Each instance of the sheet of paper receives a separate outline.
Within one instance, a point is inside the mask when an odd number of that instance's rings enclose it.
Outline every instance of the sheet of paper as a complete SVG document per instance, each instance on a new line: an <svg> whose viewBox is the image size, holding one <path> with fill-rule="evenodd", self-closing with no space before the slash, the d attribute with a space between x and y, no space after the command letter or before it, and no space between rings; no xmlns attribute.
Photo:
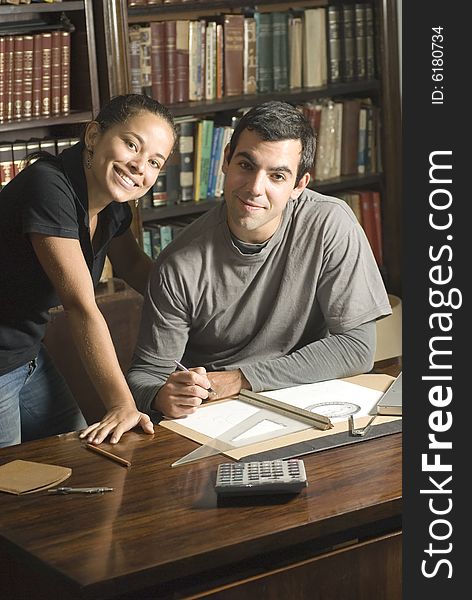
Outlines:
<svg viewBox="0 0 472 600"><path fill-rule="evenodd" d="M331 421L335 423L346 419L351 414L357 417L375 414L374 409L383 392L345 381L337 379L264 392L260 393L286 403L330 417Z"/></svg>
<svg viewBox="0 0 472 600"><path fill-rule="evenodd" d="M264 394L292 405L316 412L330 417L333 423L345 421L351 413L357 417L368 415L384 392L340 380L328 381L265 392ZM224 433L258 412L259 408L239 400L229 400L224 402L209 404L202 406L194 413L174 422L182 425L191 430L207 436L212 439L222 437ZM280 425L274 412L274 421L266 418L245 433L239 436L238 440L253 438L262 433L266 434L272 431L278 435L284 435L284 427Z"/></svg>

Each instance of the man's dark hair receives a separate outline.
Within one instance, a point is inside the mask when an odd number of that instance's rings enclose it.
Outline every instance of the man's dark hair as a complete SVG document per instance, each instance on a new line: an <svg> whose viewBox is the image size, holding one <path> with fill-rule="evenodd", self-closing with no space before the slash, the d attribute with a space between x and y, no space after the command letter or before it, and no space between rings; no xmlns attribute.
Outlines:
<svg viewBox="0 0 472 600"><path fill-rule="evenodd" d="M236 126L231 138L228 159L228 163L234 154L240 135L246 129L257 132L264 141L300 140L302 148L297 174L297 184L305 173L310 171L314 160L316 143L315 134L310 124L300 110L287 102L277 101L269 101L255 106L242 116Z"/></svg>

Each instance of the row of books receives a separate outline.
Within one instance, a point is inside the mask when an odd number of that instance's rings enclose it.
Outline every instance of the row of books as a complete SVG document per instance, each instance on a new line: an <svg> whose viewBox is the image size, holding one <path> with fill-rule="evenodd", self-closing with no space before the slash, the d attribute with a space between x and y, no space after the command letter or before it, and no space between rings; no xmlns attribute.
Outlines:
<svg viewBox="0 0 472 600"><path fill-rule="evenodd" d="M13 142L0 142L0 188L4 186L25 167L25 157L41 150L56 155L63 151L64 149L73 145L79 141L78 138L73 138L66 138L56 139L48 138L40 139L20 140Z"/></svg>
<svg viewBox="0 0 472 600"><path fill-rule="evenodd" d="M353 211L364 230L367 238L370 244L376 261L379 267L383 267L383 250L382 227L381 200L381 196L379 191L362 189L363 190L351 190L337 194L339 198L343 199L350 207Z"/></svg>
<svg viewBox="0 0 472 600"><path fill-rule="evenodd" d="M150 258L156 259L159 254L172 240L176 238L179 234L187 225L198 217L198 215L190 215L180 217L174 220L168 220L158 223L150 223L143 226L143 249Z"/></svg>
<svg viewBox="0 0 472 600"><path fill-rule="evenodd" d="M233 115L228 123L221 123L214 119L206 118L189 117L175 120L178 133L178 143L174 152L159 175L157 180L150 193L143 198L143 208L153 207L180 202L205 200L209 198L220 198L223 194L224 175L222 169L224 154L224 150L230 139L238 117Z"/></svg>
<svg viewBox="0 0 472 600"><path fill-rule="evenodd" d="M323 7L273 12L254 11L250 14L226 14L194 20L189 19L158 21L145 24L134 24L129 27L131 87L133 92L147 94L165 104L203 100L213 100L225 97L302 88L322 87L328 83L371 79L375 77L374 43L372 6L366 2Z"/></svg>
<svg viewBox="0 0 472 600"><path fill-rule="evenodd" d="M352 176L382 172L380 145L380 122L379 111L370 98L347 98L339 99L325 98L304 104L297 107L306 115L317 135L317 146L314 164L311 173L312 182L319 182L342 176ZM180 202L205 200L211 198L220 198L223 194L224 176L222 169L224 150L230 139L235 126L242 112L240 111L231 117L229 122L220 122L215 118L200 118L193 116L177 119L178 143L176 149L165 165L151 191L143 199L143 207L147 208Z"/></svg>
<svg viewBox="0 0 472 600"><path fill-rule="evenodd" d="M0 122L3 122L33 117L46 117L70 113L70 31L55 30L27 35L0 35Z"/></svg>
<svg viewBox="0 0 472 600"><path fill-rule="evenodd" d="M311 175L316 182L343 176L361 175L382 172L380 136L380 120L379 108L375 106L370 98L348 98L338 99L326 98L319 101L305 103L301 108L317 134L317 144L315 162Z"/></svg>

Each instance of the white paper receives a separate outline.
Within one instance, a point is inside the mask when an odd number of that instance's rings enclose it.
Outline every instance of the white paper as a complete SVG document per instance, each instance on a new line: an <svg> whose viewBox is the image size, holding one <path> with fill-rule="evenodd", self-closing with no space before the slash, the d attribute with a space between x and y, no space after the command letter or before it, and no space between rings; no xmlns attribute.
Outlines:
<svg viewBox="0 0 472 600"><path fill-rule="evenodd" d="M382 392L341 380L331 380L322 382L263 392L262 394L298 407L306 409L329 416L333 423L346 420L350 413L357 417L369 415L383 394ZM224 433L260 411L258 407L240 400L229 400L225 402L209 404L200 407L195 413L174 421L194 431L207 436L212 439L224 437ZM275 436L283 435L285 428L274 418L274 423L266 418L270 407L263 409L264 419L245 433L238 436L239 440L252 438L260 433L267 434L272 430ZM301 428L307 428L306 423L302 423ZM280 413L274 413L275 417Z"/></svg>

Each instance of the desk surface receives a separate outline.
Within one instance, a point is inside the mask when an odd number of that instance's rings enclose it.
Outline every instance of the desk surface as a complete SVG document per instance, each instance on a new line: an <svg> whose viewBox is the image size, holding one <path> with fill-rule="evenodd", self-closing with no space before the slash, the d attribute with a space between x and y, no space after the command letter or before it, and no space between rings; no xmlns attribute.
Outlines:
<svg viewBox="0 0 472 600"><path fill-rule="evenodd" d="M333 539L344 532L360 531L377 523L401 518L401 433L303 456L309 485L300 495L267 505L259 501L219 507L213 487L217 465L228 460L221 455L173 468L170 464L195 448L196 444L156 425L154 436L129 431L117 446L102 446L133 462L129 469L83 448L76 434L63 435L0 450L0 464L19 459L70 466L73 474L63 485L81 486L112 486L116 491L100 495L51 496L43 492L20 496L0 493L0 556L11 556L49 579L57 590L64 588L71 597L101 598L181 579L212 569L223 568L268 552L279 551L314 540Z"/></svg>

